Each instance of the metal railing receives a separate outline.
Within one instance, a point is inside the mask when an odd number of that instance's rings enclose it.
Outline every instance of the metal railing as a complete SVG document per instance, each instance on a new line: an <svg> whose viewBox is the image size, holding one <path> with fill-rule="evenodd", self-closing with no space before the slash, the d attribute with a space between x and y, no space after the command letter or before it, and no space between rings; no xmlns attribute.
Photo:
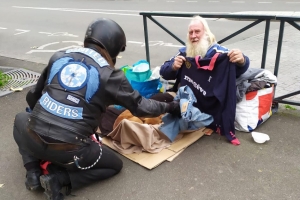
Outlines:
<svg viewBox="0 0 300 200"><path fill-rule="evenodd" d="M145 41L146 57L147 60L150 64L150 55L149 46L148 33L147 18L149 19L183 45L186 45L182 40L166 28L153 17L154 16L177 17L192 17L198 15L204 18L221 18L237 20L246 21L250 20L255 21L246 26L224 38L217 42L220 44L234 37L264 21L265 21L265 30L262 55L261 66L262 70L265 68L269 37L270 27L270 22L275 21L280 22L279 34L278 39L277 49L274 70L274 75L278 77L278 72L280 60L282 44L284 32L284 25L286 21L288 23L300 31L300 25L295 22L300 21L300 17L279 16L275 15L258 15L236 14L230 14L196 13L173 13L151 12L142 12L139 14L143 16L144 32ZM300 94L300 90L285 95L273 98L275 103L282 103L300 106L300 102L296 101L288 100L283 99Z"/></svg>

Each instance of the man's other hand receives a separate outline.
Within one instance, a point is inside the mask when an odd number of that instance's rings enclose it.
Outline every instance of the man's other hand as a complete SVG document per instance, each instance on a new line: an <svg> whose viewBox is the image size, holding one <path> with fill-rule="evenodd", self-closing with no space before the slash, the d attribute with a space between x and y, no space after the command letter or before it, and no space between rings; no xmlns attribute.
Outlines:
<svg viewBox="0 0 300 200"><path fill-rule="evenodd" d="M229 60L230 62L235 63L241 66L243 66L245 63L245 59L243 53L242 54L241 50L237 49L233 49L228 52Z"/></svg>

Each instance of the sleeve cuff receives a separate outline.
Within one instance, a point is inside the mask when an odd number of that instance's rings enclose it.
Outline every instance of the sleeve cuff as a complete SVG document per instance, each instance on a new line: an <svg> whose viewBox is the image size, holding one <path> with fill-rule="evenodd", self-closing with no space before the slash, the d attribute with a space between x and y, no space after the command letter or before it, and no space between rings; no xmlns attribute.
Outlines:
<svg viewBox="0 0 300 200"><path fill-rule="evenodd" d="M244 67L246 63L246 59L245 55L243 55L244 59L244 60L243 64L237 64L238 67Z"/></svg>

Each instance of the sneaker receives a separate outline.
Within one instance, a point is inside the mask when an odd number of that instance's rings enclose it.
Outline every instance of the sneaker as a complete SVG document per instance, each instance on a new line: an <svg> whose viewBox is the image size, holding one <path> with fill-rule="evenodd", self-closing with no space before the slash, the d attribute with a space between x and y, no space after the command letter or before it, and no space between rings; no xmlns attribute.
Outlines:
<svg viewBox="0 0 300 200"><path fill-rule="evenodd" d="M35 190L41 189L40 176L42 175L42 171L40 170L30 170L26 172L26 176L25 185L27 189L32 191Z"/></svg>
<svg viewBox="0 0 300 200"><path fill-rule="evenodd" d="M45 190L45 192L44 193L47 199L48 200L63 200L64 198L63 194L59 191L62 189L62 185L60 184L58 179L56 175L54 174L46 174L48 175L44 175L40 176L40 179L41 185Z"/></svg>

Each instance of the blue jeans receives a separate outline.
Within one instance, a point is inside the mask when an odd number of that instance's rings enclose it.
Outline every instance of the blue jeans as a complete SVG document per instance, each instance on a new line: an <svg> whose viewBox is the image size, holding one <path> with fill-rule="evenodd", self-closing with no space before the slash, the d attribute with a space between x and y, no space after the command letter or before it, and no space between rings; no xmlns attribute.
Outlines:
<svg viewBox="0 0 300 200"><path fill-rule="evenodd" d="M187 130L196 130L202 127L203 127L207 126L213 122L213 118L210 114L203 113L197 108L193 106L193 103L197 102L197 100L189 86L183 86L179 88L179 89L176 96L175 96L174 100L179 100L180 104L181 112L181 118L174 116L170 114L166 114L162 119L163 123L161 127L159 128L171 141L175 141L174 140L180 131Z"/></svg>

